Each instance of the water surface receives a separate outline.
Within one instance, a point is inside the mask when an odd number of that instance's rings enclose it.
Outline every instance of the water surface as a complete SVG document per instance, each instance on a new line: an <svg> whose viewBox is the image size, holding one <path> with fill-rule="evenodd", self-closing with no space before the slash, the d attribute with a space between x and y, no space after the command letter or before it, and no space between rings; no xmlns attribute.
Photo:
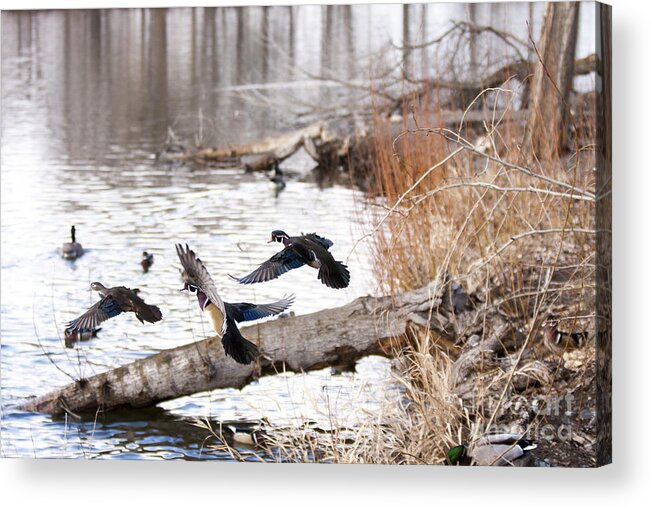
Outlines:
<svg viewBox="0 0 651 507"><path fill-rule="evenodd" d="M91 421L54 420L46 415L20 413L13 407L25 397L42 394L60 385L210 335L210 325L198 310L195 299L177 291L181 286L174 242L187 242L204 259L225 300L263 302L294 292L297 300L292 310L300 314L341 305L376 289L364 243L347 260L352 276L351 287L340 292L325 288L310 269L297 270L271 283L238 287L226 274L244 274L279 249L266 243L271 230L281 228L291 234L315 231L333 240L335 257L345 260L363 229L364 195L341 185L323 189L292 175L285 191L276 197L265 174L245 174L241 169L221 170L161 164L154 157L172 131L184 144L219 145L251 141L304 125L316 106L327 106L352 93L340 81L364 82L359 65L372 69L378 51L406 40L419 43L441 33L452 19L474 18L501 28L511 26L520 37L526 37L526 18L533 14L532 30L539 28L541 5L481 6L471 13L463 3L404 7L397 5L328 6L8 12L2 12L2 181L1 268L2 456L146 459L231 459L229 455L204 448L205 432L190 424L192 417L248 426L265 417L278 426L310 421L323 427L354 425L376 409L385 391L377 387L390 380L388 361L372 357L359 362L356 374L333 375L328 371L267 377L241 390L219 390L174 400L144 411L102 415ZM165 319L155 325L141 325L129 314L105 322L98 339L66 349L62 337L65 322L81 313L96 300L88 285L94 281L140 288L146 301L161 306ZM62 260L56 252L74 223L87 254L74 263ZM143 249L155 255L153 270L143 275L139 263ZM284 168L297 174L310 169L309 161L289 159ZM579 57L591 52L589 38L580 37ZM590 9L584 9L583 25L590 27Z"/></svg>

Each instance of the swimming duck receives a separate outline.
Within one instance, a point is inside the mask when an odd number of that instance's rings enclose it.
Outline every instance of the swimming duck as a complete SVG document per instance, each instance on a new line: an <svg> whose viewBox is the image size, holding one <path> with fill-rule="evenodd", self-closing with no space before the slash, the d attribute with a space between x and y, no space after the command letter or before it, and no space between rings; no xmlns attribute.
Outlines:
<svg viewBox="0 0 651 507"><path fill-rule="evenodd" d="M74 329L76 330L69 329L65 329L64 333L65 339L64 337L65 346L68 348L72 348L75 343L81 341L87 341L97 336L97 333L103 328L99 328L89 329Z"/></svg>
<svg viewBox="0 0 651 507"><path fill-rule="evenodd" d="M71 242L67 243L64 243L60 249L60 254L64 259L69 260L74 260L83 255L84 250L81 244L76 242L76 230L74 224L71 228Z"/></svg>
<svg viewBox="0 0 651 507"><path fill-rule="evenodd" d="M281 191L286 187L286 183L284 179L284 175L283 171L279 167L278 162L275 162L272 169L274 173L268 179L275 184L275 188L277 195Z"/></svg>
<svg viewBox="0 0 651 507"><path fill-rule="evenodd" d="M318 277L326 286L336 289L348 287L350 280L350 274L346 265L334 259L328 250L334 244L330 240L319 236L313 233L295 237L291 237L282 230L274 230L271 234L270 242L282 242L285 248L260 265L255 271L241 278L232 277L240 283L245 284L259 283L275 279L290 270L306 265L318 269Z"/></svg>
<svg viewBox="0 0 651 507"><path fill-rule="evenodd" d="M141 265L144 273L147 273L150 268L153 264L154 261L153 254L148 253L147 251L143 251L142 256Z"/></svg>
<svg viewBox="0 0 651 507"><path fill-rule="evenodd" d="M294 300L293 296L281 299L272 303L258 305L250 303L224 303L218 293L216 287L208 271L203 263L189 247L176 244L176 250L184 269L184 287L180 290L188 290L196 294L201 311L208 311L214 328L221 340L226 354L240 364L249 364L260 354L257 346L244 338L237 327L238 322L250 321L280 314L290 306Z"/></svg>
<svg viewBox="0 0 651 507"><path fill-rule="evenodd" d="M268 438L267 434L263 429L258 429L248 432L239 430L234 426L231 425L227 427L231 433L231 437L234 442L253 447L257 447L264 446Z"/></svg>
<svg viewBox="0 0 651 507"><path fill-rule="evenodd" d="M559 320L554 316L550 314L550 318L543 325L543 333L544 345L551 351L556 354L561 355L565 352L570 350L574 350L582 347L587 339L588 335L586 331L574 332L570 333L558 330Z"/></svg>
<svg viewBox="0 0 651 507"><path fill-rule="evenodd" d="M75 331L95 329L99 324L124 312L134 312L137 319L142 323L147 322L154 323L162 320L162 314L160 310L157 306L147 304L137 295L137 290L133 290L126 287L119 287L107 288L99 282L93 282L90 288L100 293L101 299L87 310L84 314L68 323L66 331L72 332Z"/></svg>
<svg viewBox="0 0 651 507"><path fill-rule="evenodd" d="M530 451L537 448L537 444L523 438L524 435L508 433L484 435L470 449L463 444L451 448L448 452L446 463L449 465L455 465L466 466L470 465L487 466L503 466L512 465Z"/></svg>

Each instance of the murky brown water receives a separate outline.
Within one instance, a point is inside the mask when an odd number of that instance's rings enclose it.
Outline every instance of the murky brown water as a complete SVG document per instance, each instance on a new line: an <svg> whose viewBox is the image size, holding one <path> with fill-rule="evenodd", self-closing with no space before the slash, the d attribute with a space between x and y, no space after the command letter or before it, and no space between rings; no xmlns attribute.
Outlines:
<svg viewBox="0 0 651 507"><path fill-rule="evenodd" d="M1 294L2 456L227 459L231 456L201 449L205 433L188 424L188 418L203 417L246 425L267 416L274 424L320 423L350 425L374 408L383 391L377 386L389 378L387 361L374 357L360 362L357 373L332 376L329 371L264 378L242 390L220 390L171 401L153 409L132 414L107 415L90 422L54 421L45 415L20 413L12 407L25 396L40 394L68 382L205 336L211 330L191 298L179 292L179 265L173 246L176 241L188 242L205 261L226 300L264 301L295 292L297 314L339 305L373 291L374 285L363 244L348 261L352 275L351 288L335 292L322 286L310 270L297 270L268 285L238 286L225 275L245 273L278 249L266 243L270 230L280 228L292 233L316 231L335 241L334 256L345 260L361 230L363 195L341 186L320 190L313 184L290 180L286 190L276 198L265 174L245 174L240 170L195 169L158 164L152 156L164 143L170 126L182 141L216 145L254 140L301 125L301 117L287 113L287 105L326 104L344 93L334 82L317 82L308 75L330 72L343 79L356 79L353 63L403 35L402 6L355 6L147 10L2 12L2 290ZM166 318L156 325L142 326L130 316L121 316L105 323L99 337L72 350L63 347L63 324L95 301L87 286L93 281L141 288L146 301L159 305ZM414 40L431 37L451 18L465 18L467 6L444 4L411 11L410 32ZM57 250L74 222L87 253L74 264L60 259ZM143 275L139 263L142 249L155 254L153 270ZM506 24L508 16L494 8L484 14L494 22ZM289 169L306 170L304 161L288 161ZM529 6L512 7L519 16L527 17Z"/></svg>

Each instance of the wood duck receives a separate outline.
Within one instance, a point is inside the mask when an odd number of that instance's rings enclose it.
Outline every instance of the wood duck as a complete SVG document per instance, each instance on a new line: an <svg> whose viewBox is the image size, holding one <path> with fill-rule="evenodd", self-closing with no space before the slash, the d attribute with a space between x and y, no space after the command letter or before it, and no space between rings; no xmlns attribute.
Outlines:
<svg viewBox="0 0 651 507"><path fill-rule="evenodd" d="M60 249L60 254L64 259L69 260L74 260L83 255L84 254L84 250L81 244L76 241L76 230L74 224L71 228L71 242L64 243Z"/></svg>
<svg viewBox="0 0 651 507"><path fill-rule="evenodd" d="M141 264L144 274L145 272L146 274L153 264L154 260L154 256L146 251L143 251L142 256Z"/></svg>
<svg viewBox="0 0 651 507"><path fill-rule="evenodd" d="M185 286L181 289L196 293L201 311L208 311L214 328L221 340L226 354L240 364L249 364L260 355L257 346L244 338L237 327L238 322L250 321L280 314L294 302L294 297L290 296L271 303L258 305L250 303L224 303L219 295L210 275L203 263L189 247L177 244L176 249L184 269L183 276Z"/></svg>
<svg viewBox="0 0 651 507"><path fill-rule="evenodd" d="M470 465L487 466L503 466L512 465L530 451L537 448L537 444L523 438L523 435L507 433L483 435L470 449L463 444L451 448L448 452L446 463L450 465L466 466Z"/></svg>
<svg viewBox="0 0 651 507"><path fill-rule="evenodd" d="M274 162L273 168L272 169L273 173L268 179L275 184L276 193L278 194L281 191L286 187L286 183L284 179L284 175L283 171L279 167L278 162Z"/></svg>
<svg viewBox="0 0 651 507"><path fill-rule="evenodd" d="M294 237L288 236L283 230L273 230L269 242L282 242L285 248L260 265L255 271L241 278L232 277L240 283L245 284L259 283L275 279L288 271L307 265L318 270L318 277L326 286L336 289L348 287L350 280L350 274L346 265L334 259L329 250L334 242L313 233Z"/></svg>
<svg viewBox="0 0 651 507"><path fill-rule="evenodd" d="M93 282L90 288L100 293L101 299L79 317L68 323L66 330L71 333L75 331L86 331L94 329L101 323L124 312L134 312L138 320L142 323L147 322L154 323L162 320L162 313L157 306L147 304L138 296L137 291L124 287L107 288L99 282Z"/></svg>
<svg viewBox="0 0 651 507"><path fill-rule="evenodd" d="M97 336L97 333L103 328L99 328L91 329L74 329L76 330L69 329L65 329L64 333L65 337L64 340L66 348L72 348L74 344L80 341L87 341Z"/></svg>
<svg viewBox="0 0 651 507"><path fill-rule="evenodd" d="M242 444L253 447L260 447L265 445L268 439L267 433L261 429L257 429L250 431L242 431L231 425L227 427L230 431L233 442Z"/></svg>
<svg viewBox="0 0 651 507"><path fill-rule="evenodd" d="M550 314L550 318L543 324L543 334L544 344L549 350L558 355L562 355L565 351L575 350L582 347L587 339L588 335L586 331L574 332L566 332L558 330L559 320L554 316Z"/></svg>

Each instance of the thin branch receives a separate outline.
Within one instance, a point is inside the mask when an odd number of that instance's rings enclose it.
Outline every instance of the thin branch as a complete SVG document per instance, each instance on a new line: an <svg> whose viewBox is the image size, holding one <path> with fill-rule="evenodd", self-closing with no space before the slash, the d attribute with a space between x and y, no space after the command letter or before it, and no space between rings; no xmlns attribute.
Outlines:
<svg viewBox="0 0 651 507"><path fill-rule="evenodd" d="M479 187L486 188L497 191L508 192L525 192L541 194L558 197L568 198L593 202L593 198L584 195L580 195L557 192L551 190L543 189L531 186L527 187L503 187L489 183L483 182L463 182L439 187L417 197L413 203L414 207L424 200L440 192L456 188L473 187Z"/></svg>
<svg viewBox="0 0 651 507"><path fill-rule="evenodd" d="M577 192L595 201L595 196L593 193L564 182L539 173L536 173L525 167L505 161L481 151L467 141L461 141L457 133L447 128L423 128L409 129L403 132L401 135L409 133L423 132L437 134L454 143L460 145L463 149L483 158L493 161L505 167L511 168L535 178L545 181L548 183L565 188L573 192ZM458 150L453 153L458 153Z"/></svg>
<svg viewBox="0 0 651 507"><path fill-rule="evenodd" d="M573 228L551 228L553 229L535 230L527 231L513 236L506 242L499 247L493 254L476 266L471 269L465 276L467 277L475 271L482 268L489 263L515 242L526 237L538 235L553 234L582 233L583 234L595 234L599 231L595 229Z"/></svg>
<svg viewBox="0 0 651 507"><path fill-rule="evenodd" d="M371 232L365 234L358 239L353 246L346 259L347 261L360 243L367 238L373 236L379 229L386 220L395 210L406 197L428 176L435 170L441 166L461 152L463 148L458 148L436 164L428 169L409 189L398 198L396 202L375 227ZM394 152L395 150L395 143L398 138L394 139Z"/></svg>

